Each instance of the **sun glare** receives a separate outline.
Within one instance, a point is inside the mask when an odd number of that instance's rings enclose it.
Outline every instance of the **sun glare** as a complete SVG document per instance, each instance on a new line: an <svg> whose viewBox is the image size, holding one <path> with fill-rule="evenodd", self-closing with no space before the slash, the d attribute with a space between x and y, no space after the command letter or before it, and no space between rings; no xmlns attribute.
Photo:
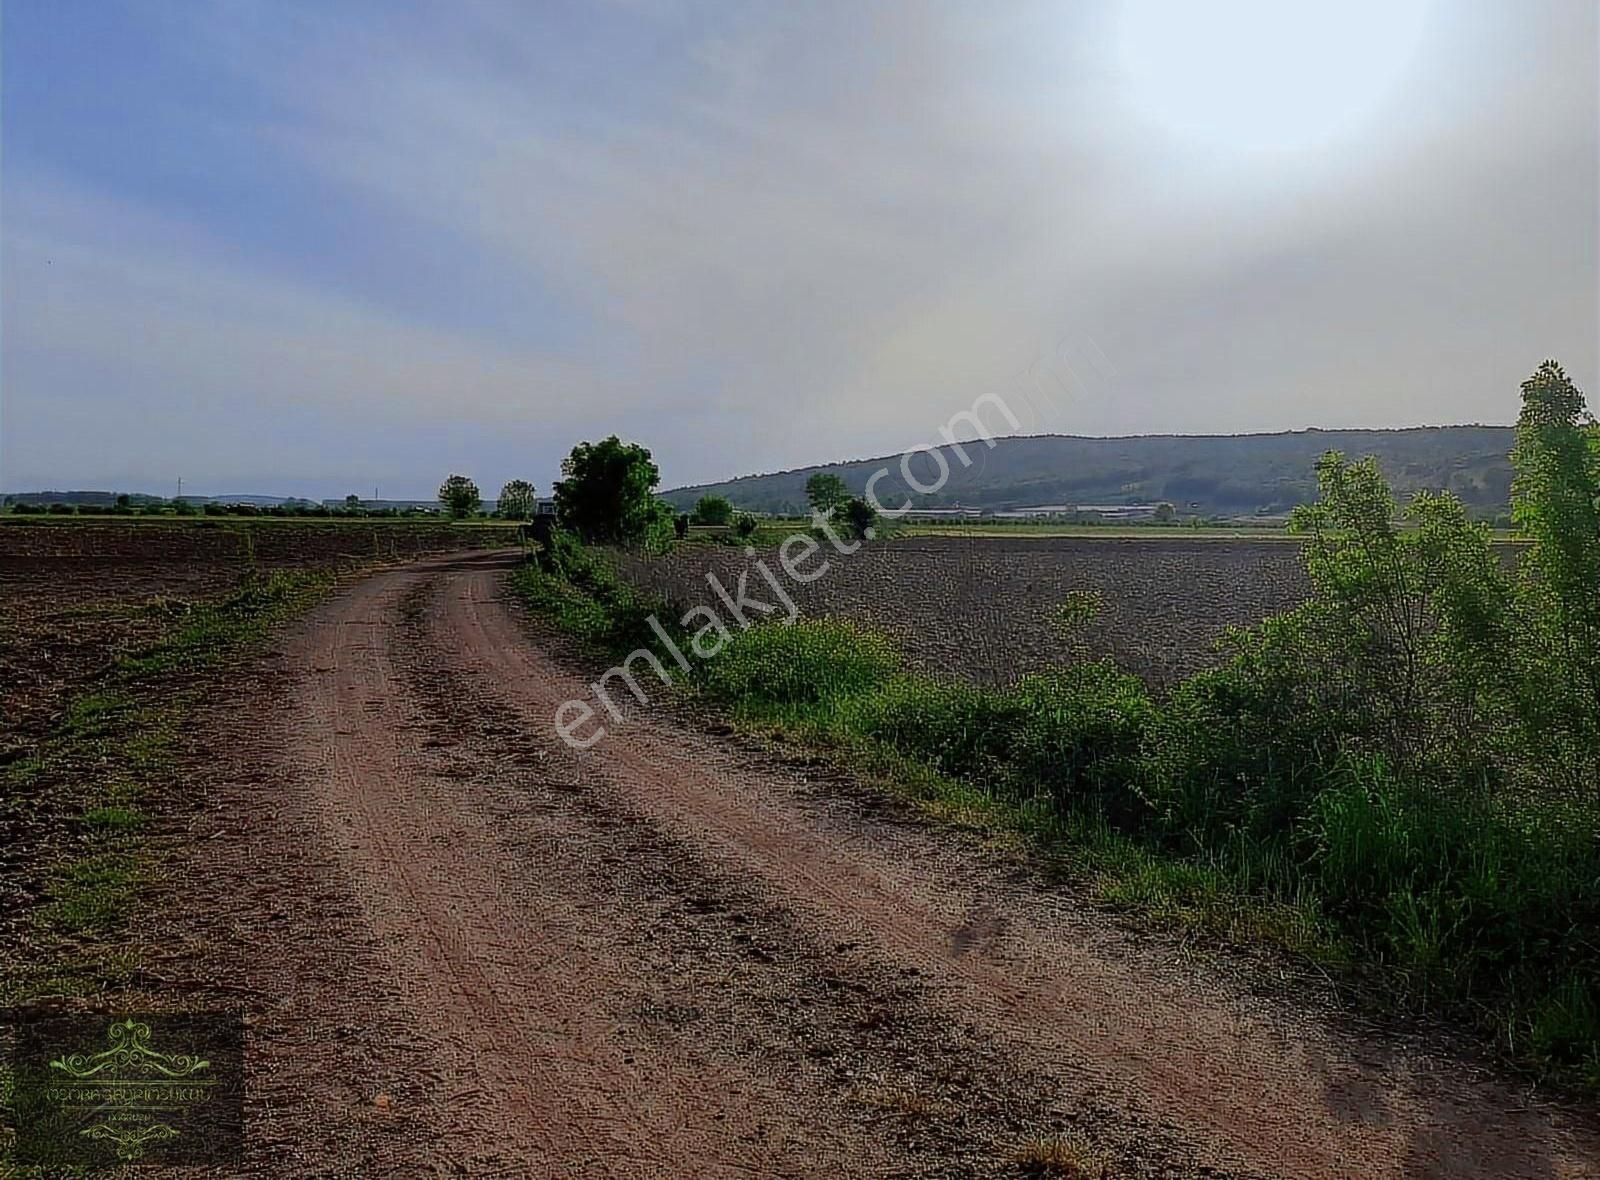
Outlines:
<svg viewBox="0 0 1600 1180"><path fill-rule="evenodd" d="M1203 0L1124 0L1118 30L1120 64L1130 100L1147 120L1197 145L1241 151L1297 151L1316 147L1368 125L1394 90L1420 46L1430 0Z"/></svg>

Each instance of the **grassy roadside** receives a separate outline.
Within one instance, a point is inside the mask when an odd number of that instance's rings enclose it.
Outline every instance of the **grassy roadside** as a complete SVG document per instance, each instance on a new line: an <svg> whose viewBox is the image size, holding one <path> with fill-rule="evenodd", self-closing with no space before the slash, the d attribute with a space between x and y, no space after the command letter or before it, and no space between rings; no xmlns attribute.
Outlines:
<svg viewBox="0 0 1600 1180"><path fill-rule="evenodd" d="M903 753L861 729L846 712L777 706L756 699L733 703L712 699L742 733L822 754L871 785L910 804L931 821L975 831L1018 848L1051 877L1081 885L1098 901L1160 928L1177 928L1196 937L1241 947L1262 946L1284 951L1321 972L1347 971L1355 965L1354 949L1312 905L1263 899L1238 890L1223 865L1161 857L1092 813L1060 811L1043 798L1019 799L941 772L924 757Z"/></svg>
<svg viewBox="0 0 1600 1180"><path fill-rule="evenodd" d="M1288 952L1322 971L1348 971L1355 962L1354 949L1311 904L1257 898L1237 889L1222 866L1159 856L1093 814L1060 811L1043 796L1021 800L968 777L944 773L936 759L904 751L874 733L859 709L846 702L853 687L873 686L898 663L881 636L844 624L801 623L787 629L759 628L735 640L747 643L677 679L675 688L712 707L745 733L820 753L935 820L1003 838L1023 849L1054 875L1083 884L1098 900L1151 921L1240 945L1268 945ZM600 657L618 659L643 646L657 652L668 671L678 671L645 621L654 613L673 633L673 611L616 577L597 553L556 575L529 562L513 574L512 588L529 607ZM813 693L809 685L825 683L840 691ZM914 691L937 692L932 683L914 686ZM761 652L770 643L786 650Z"/></svg>
<svg viewBox="0 0 1600 1180"><path fill-rule="evenodd" d="M1232 729L1199 693L1248 687L1250 677L1201 679L1179 702L1151 699L1135 680L1104 664L1083 665L999 693L906 673L887 640L846 623L804 622L739 631L721 652L679 679L680 687L745 729L823 753L937 818L1005 835L1054 872L1083 882L1101 901L1153 922L1244 948L1271 948L1380 1007L1448 1015L1518 1064L1593 1091L1600 1087L1600 1056L1583 915L1595 895L1587 812L1575 807L1421 793L1376 763L1351 760L1290 775L1278 796L1265 796L1255 816L1239 809L1259 746L1249 728ZM674 668L645 620L678 614L618 579L602 553L564 552L559 568L524 567L512 581L526 603L605 658L651 647ZM1192 793L1159 796L1161 775Z"/></svg>
<svg viewBox="0 0 1600 1180"><path fill-rule="evenodd" d="M157 851L150 838L149 796L163 788L175 771L177 736L206 702L205 675L246 649L276 623L306 608L332 586L331 574L293 570L249 579L220 600L196 604L157 603L142 609L165 614L165 633L158 641L118 660L97 684L71 699L62 717L31 756L0 769L0 827L30 853L12 872L26 876L31 901L19 926L20 952L0 966L0 1007L45 997L94 995L126 983L137 966L118 942L140 892L159 871Z"/></svg>

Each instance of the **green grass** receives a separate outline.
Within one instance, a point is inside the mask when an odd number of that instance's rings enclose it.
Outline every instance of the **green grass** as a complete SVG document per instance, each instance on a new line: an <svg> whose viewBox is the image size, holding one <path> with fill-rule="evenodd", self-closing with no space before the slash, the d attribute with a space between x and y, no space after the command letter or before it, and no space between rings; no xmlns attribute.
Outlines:
<svg viewBox="0 0 1600 1180"><path fill-rule="evenodd" d="M110 805L87 808L82 815L82 821L91 828L112 831L126 831L138 828L146 822L147 817L141 812L131 807Z"/></svg>
<svg viewBox="0 0 1600 1180"><path fill-rule="evenodd" d="M833 620L760 628L739 634L725 652L703 666L692 687L748 727L830 751L936 819L1013 835L1059 874L1085 882L1100 900L1140 916L1235 941L1267 942L1328 967L1350 962L1350 948L1328 920L1307 899L1265 896L1240 887L1239 872L1222 859L1196 860L1166 856L1110 822L1101 806L1089 798L1064 803L1047 789L1051 769L1027 761L1015 766L1007 758L1027 757L1026 710L1049 705L1037 697L1020 705L1011 695L904 674L888 640L852 624Z"/></svg>
<svg viewBox="0 0 1600 1180"><path fill-rule="evenodd" d="M78 858L57 869L46 892L46 904L36 913L36 921L43 929L70 935L103 934L116 928L125 920L135 892L148 866L136 843L124 834L127 829L114 829L94 842L105 845L99 850Z"/></svg>

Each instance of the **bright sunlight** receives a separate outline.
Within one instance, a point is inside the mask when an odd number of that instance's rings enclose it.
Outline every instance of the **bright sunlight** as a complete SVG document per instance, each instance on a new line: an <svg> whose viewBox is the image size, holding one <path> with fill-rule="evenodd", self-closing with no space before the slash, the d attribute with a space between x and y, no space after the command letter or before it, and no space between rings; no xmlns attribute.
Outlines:
<svg viewBox="0 0 1600 1180"><path fill-rule="evenodd" d="M1244 152L1313 149L1370 122L1403 76L1421 42L1429 0L1346 0L1341 4L1311 5L1270 0L1216 0L1203 4L1172 3L1168 0L1128 0L1121 13L1119 35L1120 62L1133 102L1151 122L1198 145Z"/></svg>

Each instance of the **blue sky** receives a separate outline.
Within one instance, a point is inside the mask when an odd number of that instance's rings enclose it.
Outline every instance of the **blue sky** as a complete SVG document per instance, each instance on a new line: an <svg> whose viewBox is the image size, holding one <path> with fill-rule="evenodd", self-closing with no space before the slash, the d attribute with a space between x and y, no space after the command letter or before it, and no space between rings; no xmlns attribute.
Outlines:
<svg viewBox="0 0 1600 1180"><path fill-rule="evenodd" d="M923 441L981 393L1002 393L1031 430L1105 434L1510 420L1520 377L1554 354L1591 390L1600 374L1597 242L1600 32L1593 0L1352 3L1284 20L1258 0L1222 0L1191 28L1184 7L1154 3L717 5L648 0L612 3L7 0L0 43L0 267L0 488L99 487L227 492L428 496L448 470L468 471L489 489L520 475L547 489L560 457L577 439L617 432L652 446L670 484L891 451Z"/></svg>

